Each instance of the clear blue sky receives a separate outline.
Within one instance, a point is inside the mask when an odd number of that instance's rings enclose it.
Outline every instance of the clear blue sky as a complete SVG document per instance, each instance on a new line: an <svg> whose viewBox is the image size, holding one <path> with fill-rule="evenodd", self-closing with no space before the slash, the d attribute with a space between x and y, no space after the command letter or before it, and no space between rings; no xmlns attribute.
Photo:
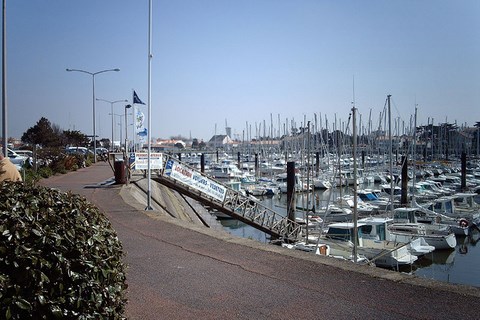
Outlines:
<svg viewBox="0 0 480 320"><path fill-rule="evenodd" d="M276 126L279 113L282 122L293 117L299 126L303 119L312 120L315 113L333 122L335 115L346 122L353 102L353 77L355 81L355 104L365 123L371 109L374 125L378 124L378 115L383 108L387 94L391 94L393 103L392 115L408 122L417 102L419 125L433 117L435 124L447 121L471 126L480 119L480 0L394 0L390 1L252 0L187 0L153 1L152 120L152 137L187 136L208 139L215 133L224 133L225 119L241 139L247 121L253 126L264 121L269 125L271 113ZM93 0L71 1L7 0L7 58L8 136L19 137L43 116L64 129L76 129L88 134L92 133L92 82L90 76L76 72L65 72L66 67L94 72L111 68L121 68L120 72L107 73L96 76L96 97L107 100L132 99L132 89L147 103L148 0ZM97 102L97 135L107 138L111 136L110 103ZM123 104L115 104L115 113L124 113Z"/></svg>

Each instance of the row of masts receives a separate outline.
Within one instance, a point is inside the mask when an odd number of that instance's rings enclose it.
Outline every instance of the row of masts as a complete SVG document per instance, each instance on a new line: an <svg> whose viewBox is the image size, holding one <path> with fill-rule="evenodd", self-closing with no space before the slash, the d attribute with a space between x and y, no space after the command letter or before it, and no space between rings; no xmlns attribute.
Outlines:
<svg viewBox="0 0 480 320"><path fill-rule="evenodd" d="M480 129L473 135L472 128L468 128L466 124L458 127L456 123L450 124L446 122L434 127L434 118L428 118L428 124L417 127L413 114L407 122L399 117L393 118L386 102L384 108L380 113L378 119L378 125L375 130L372 118L372 109L370 109L367 124L362 123L362 115L357 113L359 119L357 135L358 150L379 157L386 154L389 145L396 155L403 153L413 143L421 149L414 150L421 154L423 159L435 159L448 158L449 153L459 157L462 151L479 156ZM305 151L308 147L312 151L320 151L324 156L329 153L340 154L338 149L342 148L345 153L352 153L352 135L350 129L350 116L346 122L336 116L331 125L326 115L313 113L313 120L304 115L302 121L298 123L295 119L285 118L282 125L280 114L277 114L277 123L274 125L273 114L270 114L270 125L268 126L265 120L254 123L254 134L252 134L252 124L247 121L240 137L234 133L235 149L247 154L259 153L263 156L274 153L284 152L285 154ZM464 140L466 135L471 137L471 141ZM389 137L395 141L393 145L388 141ZM227 146L216 146L216 148L230 148ZM411 137L415 135L415 142ZM415 113L418 106L415 105ZM232 128L228 128L230 133Z"/></svg>

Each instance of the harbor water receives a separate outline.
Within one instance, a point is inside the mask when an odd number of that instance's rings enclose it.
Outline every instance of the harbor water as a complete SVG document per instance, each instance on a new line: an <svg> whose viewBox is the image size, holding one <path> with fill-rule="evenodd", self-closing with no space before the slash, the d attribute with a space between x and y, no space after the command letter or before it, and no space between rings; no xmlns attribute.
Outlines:
<svg viewBox="0 0 480 320"><path fill-rule="evenodd" d="M400 270L402 272L417 275L415 276L451 283L468 285L480 287L480 243L480 233L475 230L470 236L466 237L457 238L457 245L455 249L449 250L437 250L418 259L414 264ZM233 235L241 237L248 238L265 243L269 242L268 235L237 220L228 219L220 221L225 230ZM269 197L259 197L262 204L281 214L286 214L286 194ZM315 201L321 204L336 198L339 194L339 190L327 190L325 191L315 191ZM306 206L306 199L301 197L297 197L297 206ZM296 215L302 217L304 212L297 210ZM480 201L477 196L476 202Z"/></svg>

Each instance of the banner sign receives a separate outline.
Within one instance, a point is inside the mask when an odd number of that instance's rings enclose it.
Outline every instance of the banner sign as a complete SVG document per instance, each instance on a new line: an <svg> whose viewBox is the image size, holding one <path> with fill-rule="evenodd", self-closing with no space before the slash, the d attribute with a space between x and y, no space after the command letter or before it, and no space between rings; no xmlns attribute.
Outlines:
<svg viewBox="0 0 480 320"><path fill-rule="evenodd" d="M134 122L135 128L135 134L137 138L136 140L140 143L142 144L146 142L146 140L148 132L147 128L144 127L144 123L145 117L142 111L137 107L135 107L135 124Z"/></svg>
<svg viewBox="0 0 480 320"><path fill-rule="evenodd" d="M222 202L224 201L226 194L226 188L214 181L197 173L189 168L180 164L176 162L172 159L169 159L166 164L165 175L169 176L176 180L188 185L193 188L206 194Z"/></svg>
<svg viewBox="0 0 480 320"><path fill-rule="evenodd" d="M128 161L129 159L129 165L131 170L135 170L135 153L130 153L129 157Z"/></svg>
<svg viewBox="0 0 480 320"><path fill-rule="evenodd" d="M141 153L137 152L135 153L134 170L148 170L148 153L144 152ZM151 151L150 158L150 169L154 170L158 170L163 168L162 153L152 153Z"/></svg>

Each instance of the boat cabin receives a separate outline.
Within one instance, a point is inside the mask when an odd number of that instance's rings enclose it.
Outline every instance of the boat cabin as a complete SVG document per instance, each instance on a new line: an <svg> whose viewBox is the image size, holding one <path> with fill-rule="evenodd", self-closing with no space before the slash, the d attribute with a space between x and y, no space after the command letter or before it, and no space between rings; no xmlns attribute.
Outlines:
<svg viewBox="0 0 480 320"><path fill-rule="evenodd" d="M387 223L394 221L390 218L383 218L367 217L369 218L359 219L357 223L358 233L358 243L362 246L363 239L376 240L386 241ZM346 222L344 223L336 223L330 224L327 232L326 236L330 238L345 241L352 241L353 236L354 224L351 222Z"/></svg>

